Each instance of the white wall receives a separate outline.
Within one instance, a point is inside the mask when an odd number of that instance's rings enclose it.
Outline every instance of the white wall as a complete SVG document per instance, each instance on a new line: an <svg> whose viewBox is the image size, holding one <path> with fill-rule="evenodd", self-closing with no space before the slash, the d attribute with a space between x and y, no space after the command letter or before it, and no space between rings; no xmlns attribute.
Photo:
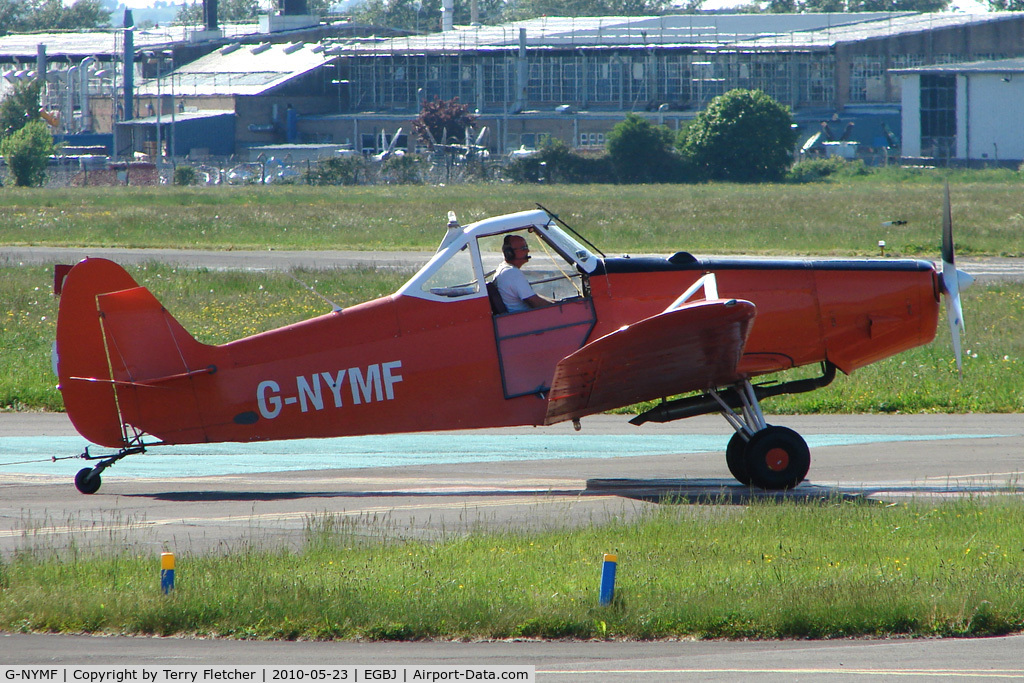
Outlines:
<svg viewBox="0 0 1024 683"><path fill-rule="evenodd" d="M1024 74L1005 75L995 74L970 74L966 79L958 77L958 130L962 132L958 141L958 157L976 160L1024 160ZM960 106L962 97L965 101L962 111Z"/></svg>
<svg viewBox="0 0 1024 683"><path fill-rule="evenodd" d="M920 108L920 75L913 74L901 76L901 155L908 157L920 157L921 153Z"/></svg>

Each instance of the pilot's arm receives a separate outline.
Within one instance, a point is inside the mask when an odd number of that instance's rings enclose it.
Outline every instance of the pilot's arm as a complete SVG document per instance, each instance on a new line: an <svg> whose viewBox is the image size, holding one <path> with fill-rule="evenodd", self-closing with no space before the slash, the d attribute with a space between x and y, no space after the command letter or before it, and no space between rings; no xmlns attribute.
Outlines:
<svg viewBox="0 0 1024 683"><path fill-rule="evenodd" d="M506 264L500 267L494 281L499 293L509 312L519 312L548 305L553 302L535 293L524 275L518 268Z"/></svg>
<svg viewBox="0 0 1024 683"><path fill-rule="evenodd" d="M532 294L534 295L524 298L523 301L531 308L536 308L549 305L554 302L537 294Z"/></svg>

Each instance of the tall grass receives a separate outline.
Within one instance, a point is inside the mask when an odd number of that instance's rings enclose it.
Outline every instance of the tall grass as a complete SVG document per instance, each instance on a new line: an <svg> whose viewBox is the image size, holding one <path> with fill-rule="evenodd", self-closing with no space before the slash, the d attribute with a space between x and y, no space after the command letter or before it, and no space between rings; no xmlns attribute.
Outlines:
<svg viewBox="0 0 1024 683"><path fill-rule="evenodd" d="M430 543L393 536L367 540L359 523L344 523L328 515L310 519L305 547L298 552L250 547L220 555L178 557L176 590L168 597L159 593L158 556L122 552L106 555L80 549L62 557L34 552L21 553L0 565L0 630L184 634L253 638L366 638L370 639L572 637L592 638L735 637L753 638L912 635L992 635L1024 629L1024 504L1017 496L929 505L831 501L819 504L763 502L725 514L705 515L692 508L666 505L639 521L570 531L477 533ZM602 552L618 552L619 566L615 602L600 608L597 597Z"/></svg>
<svg viewBox="0 0 1024 683"><path fill-rule="evenodd" d="M1024 255L1024 219L1019 200L1022 179L1015 174L893 172L804 185L530 185L492 184L439 187L361 187L327 188L299 186L186 188L182 187L35 190L10 187L0 194L0 244L151 247L188 247L208 249L434 249L443 234L448 210L455 210L463 224L489 216L534 208L538 201L557 213L607 253L639 253L687 251L706 253L876 254L878 240L886 240L889 254L934 256L938 254L943 181L950 176L958 245L960 254ZM883 225L893 220L906 221L901 226Z"/></svg>

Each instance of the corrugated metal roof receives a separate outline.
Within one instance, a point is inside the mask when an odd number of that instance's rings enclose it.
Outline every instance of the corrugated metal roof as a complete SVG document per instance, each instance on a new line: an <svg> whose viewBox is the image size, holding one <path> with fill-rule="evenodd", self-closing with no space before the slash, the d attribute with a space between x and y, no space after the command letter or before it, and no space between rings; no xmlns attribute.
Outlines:
<svg viewBox="0 0 1024 683"><path fill-rule="evenodd" d="M289 44L230 45L213 52L166 75L159 79L159 90L165 94L172 92L183 95L255 95L264 93L296 77L319 67L330 59L319 44L298 42ZM155 95L157 91L157 79L148 79L138 84L137 93L143 95Z"/></svg>
<svg viewBox="0 0 1024 683"><path fill-rule="evenodd" d="M463 27L447 32L382 40L338 42L328 50L337 54L361 54L411 52L449 52L463 50L490 51L515 49L518 45L520 29L526 29L527 45L529 49L591 47L714 46L775 36L787 36L794 32L825 30L849 24L857 25L892 17L917 16L910 13L876 13L791 14L679 15L652 17L547 17L497 26Z"/></svg>
<svg viewBox="0 0 1024 683"><path fill-rule="evenodd" d="M0 36L0 56L34 60L39 43L45 45L47 57L78 57L112 55L119 54L123 47L124 29L112 29L83 32L63 32L20 34ZM198 27L171 26L146 29L134 29L134 44L137 50L168 46L186 41L188 32L195 31ZM240 38L259 34L259 24L223 24L221 28L226 39Z"/></svg>
<svg viewBox="0 0 1024 683"><path fill-rule="evenodd" d="M970 73L1009 73L1014 74L1024 72L1024 58L1014 58L1008 59L931 65L909 68L893 69L889 72L896 74L947 74Z"/></svg>
<svg viewBox="0 0 1024 683"><path fill-rule="evenodd" d="M803 49L823 49L842 43L918 33L981 23L1019 20L1024 14L1020 12L1000 12L983 14L947 13L901 14L895 13L884 18L852 24L831 26L808 31L798 31L787 34L762 38L752 41L741 41L732 47L742 49L776 49L780 48Z"/></svg>
<svg viewBox="0 0 1024 683"><path fill-rule="evenodd" d="M129 120L119 121L117 125L154 125L159 121L161 124L169 126L172 122L176 123L213 118L221 116L235 116L235 110L203 110L198 112L194 111L178 112L173 114L168 111L164 112L158 117L154 115L143 117L139 117Z"/></svg>

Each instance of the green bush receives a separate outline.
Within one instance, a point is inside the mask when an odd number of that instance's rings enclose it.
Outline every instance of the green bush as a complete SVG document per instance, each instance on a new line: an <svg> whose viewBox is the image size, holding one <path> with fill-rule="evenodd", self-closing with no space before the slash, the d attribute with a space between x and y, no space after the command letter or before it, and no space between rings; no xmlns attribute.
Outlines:
<svg viewBox="0 0 1024 683"><path fill-rule="evenodd" d="M583 183L605 183L614 182L615 174L610 158L606 155L595 156L579 154L569 149L567 145L559 139L550 138L537 153L530 156L517 158L505 167L505 176L516 182Z"/></svg>
<svg viewBox="0 0 1024 683"><path fill-rule="evenodd" d="M25 187L42 186L46 179L46 169L49 158L55 151L53 140L44 121L36 120L28 123L23 127L0 141L0 150L14 179L15 185Z"/></svg>
<svg viewBox="0 0 1024 683"><path fill-rule="evenodd" d="M769 182L783 180L790 162L790 152L796 140L792 118L788 109L760 90L735 89L713 99L706 109L698 114L679 143L684 156L692 162L695 170L703 179L737 182Z"/></svg>
<svg viewBox="0 0 1024 683"><path fill-rule="evenodd" d="M321 160L305 173L306 184L323 186L328 185L357 185L365 178L366 162L362 156L352 155Z"/></svg>
<svg viewBox="0 0 1024 683"><path fill-rule="evenodd" d="M674 149L675 134L665 126L652 124L644 118L634 113L629 113L625 120L616 125L609 133L607 139L607 150L618 181L629 183L656 182L674 182L684 179L684 161Z"/></svg>
<svg viewBox="0 0 1024 683"><path fill-rule="evenodd" d="M380 174L382 179L389 184L419 184L423 182L421 176L422 158L414 154L405 154L403 155L392 155L383 162Z"/></svg>
<svg viewBox="0 0 1024 683"><path fill-rule="evenodd" d="M196 171L192 166L182 165L174 168L173 181L173 185L184 186L193 185L197 183L198 175Z"/></svg>
<svg viewBox="0 0 1024 683"><path fill-rule="evenodd" d="M786 175L786 182L801 183L820 182L832 176L843 177L849 177L867 175L871 172L861 159L849 161L837 156L810 159L794 164Z"/></svg>

